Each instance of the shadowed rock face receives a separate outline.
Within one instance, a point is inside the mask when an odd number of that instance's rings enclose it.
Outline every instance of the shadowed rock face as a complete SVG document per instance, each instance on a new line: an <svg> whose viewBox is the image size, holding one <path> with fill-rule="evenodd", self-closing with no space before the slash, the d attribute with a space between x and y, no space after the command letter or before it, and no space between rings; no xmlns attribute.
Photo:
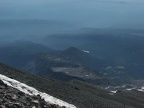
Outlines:
<svg viewBox="0 0 144 108"><path fill-rule="evenodd" d="M1 79L0 81L0 88L2 86L7 87L6 83L5 85L4 83Z"/></svg>
<svg viewBox="0 0 144 108"><path fill-rule="evenodd" d="M66 107L61 107L57 105L46 103L44 99L42 99L39 95L35 96L31 96L27 95L24 93L18 90L8 86L5 84L4 83L1 79L0 82L0 108L64 108Z"/></svg>

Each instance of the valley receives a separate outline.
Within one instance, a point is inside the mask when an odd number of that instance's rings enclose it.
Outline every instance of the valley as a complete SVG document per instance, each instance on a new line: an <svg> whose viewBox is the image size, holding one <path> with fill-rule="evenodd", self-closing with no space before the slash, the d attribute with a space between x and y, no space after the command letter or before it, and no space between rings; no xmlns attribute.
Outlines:
<svg viewBox="0 0 144 108"><path fill-rule="evenodd" d="M0 108L144 108L144 19L144 0L0 0Z"/></svg>
<svg viewBox="0 0 144 108"><path fill-rule="evenodd" d="M139 108L143 108L143 99L138 96L143 95L144 90L143 67L143 36L136 37L136 36L131 34L132 31L119 30L115 32L108 30L103 32L91 29L93 30L84 34L80 33L76 35L70 35L50 36L45 39L45 41L41 40L40 42L22 41L15 41L0 45L0 62L5 64L1 64L1 73L9 77L17 80L27 84L30 86L34 87L40 91L48 93L53 96L75 105L79 108L83 108L84 106L87 108L99 107L104 108L107 106L107 108L116 108L120 107L132 108L130 107ZM61 43L64 41L69 43ZM20 70L23 70L22 74ZM134 100L138 100L135 103ZM88 98L85 100L86 96ZM6 66L8 65L12 67Z"/></svg>

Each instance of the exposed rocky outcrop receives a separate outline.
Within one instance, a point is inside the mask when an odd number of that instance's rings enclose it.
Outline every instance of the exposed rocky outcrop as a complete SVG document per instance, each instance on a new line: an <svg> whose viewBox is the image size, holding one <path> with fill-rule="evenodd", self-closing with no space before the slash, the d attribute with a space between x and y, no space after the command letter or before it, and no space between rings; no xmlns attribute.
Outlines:
<svg viewBox="0 0 144 108"><path fill-rule="evenodd" d="M54 104L50 104L48 103L43 99L39 95L35 96L26 95L26 94L14 88L10 87L5 84L4 83L1 79L0 82L0 108L65 108L64 106L62 107L59 106Z"/></svg>

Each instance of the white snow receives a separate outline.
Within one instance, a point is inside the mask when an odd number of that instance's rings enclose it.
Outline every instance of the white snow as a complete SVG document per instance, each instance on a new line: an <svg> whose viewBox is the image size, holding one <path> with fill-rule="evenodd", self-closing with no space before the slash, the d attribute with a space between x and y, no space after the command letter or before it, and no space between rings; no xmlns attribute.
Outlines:
<svg viewBox="0 0 144 108"><path fill-rule="evenodd" d="M107 87L105 87L105 89L109 89L111 87L109 86Z"/></svg>
<svg viewBox="0 0 144 108"><path fill-rule="evenodd" d="M139 91L144 92L144 87L140 88L142 89L136 89Z"/></svg>
<svg viewBox="0 0 144 108"><path fill-rule="evenodd" d="M127 89L126 90L130 91L136 88L129 88Z"/></svg>
<svg viewBox="0 0 144 108"><path fill-rule="evenodd" d="M124 88L127 86L125 85L121 86Z"/></svg>
<svg viewBox="0 0 144 108"><path fill-rule="evenodd" d="M90 75L87 74L86 76L88 77Z"/></svg>
<svg viewBox="0 0 144 108"><path fill-rule="evenodd" d="M128 91L135 90L139 91L144 92L144 87L143 87L139 89L138 89L134 87L135 88L129 88L127 89Z"/></svg>
<svg viewBox="0 0 144 108"><path fill-rule="evenodd" d="M91 51L83 50L82 51L89 54L90 52Z"/></svg>
<svg viewBox="0 0 144 108"><path fill-rule="evenodd" d="M117 93L117 89L116 91L110 91L113 93Z"/></svg>
<svg viewBox="0 0 144 108"><path fill-rule="evenodd" d="M137 89L137 91L139 91L144 92L144 90L140 89Z"/></svg>
<svg viewBox="0 0 144 108"><path fill-rule="evenodd" d="M43 93L39 91L34 88L27 85L18 81L5 76L0 74L0 78L3 82L9 86L10 86L19 90L25 93L25 94L32 95L38 95L38 94L47 102L52 104L56 104L60 106L65 106L67 108L75 108L77 107L73 105L68 103L56 98L45 93Z"/></svg>

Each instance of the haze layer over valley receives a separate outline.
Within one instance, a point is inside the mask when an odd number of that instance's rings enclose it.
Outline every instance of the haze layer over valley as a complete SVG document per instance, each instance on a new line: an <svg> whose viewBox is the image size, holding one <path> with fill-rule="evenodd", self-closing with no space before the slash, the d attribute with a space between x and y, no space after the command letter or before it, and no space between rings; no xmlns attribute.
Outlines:
<svg viewBox="0 0 144 108"><path fill-rule="evenodd" d="M144 28L143 21L144 17L143 13L144 7L144 2L141 0L89 0L35 0L24 0L26 1L18 0L13 1L9 0L6 1L2 0L1 0L0 3L0 33L1 41L23 40L27 40L38 41L43 37L53 34L66 33L75 33L84 28L125 28L142 29Z"/></svg>
<svg viewBox="0 0 144 108"><path fill-rule="evenodd" d="M74 105L79 108L87 107L88 108L104 108L108 105L109 108L116 108L121 107L132 108L130 107L138 108L142 108L144 99L139 96L143 95L144 89L144 19L144 0L24 0L0 0L0 64L0 74L4 75L24 83L30 82L30 86L63 100ZM40 85L42 81L44 85Z"/></svg>

